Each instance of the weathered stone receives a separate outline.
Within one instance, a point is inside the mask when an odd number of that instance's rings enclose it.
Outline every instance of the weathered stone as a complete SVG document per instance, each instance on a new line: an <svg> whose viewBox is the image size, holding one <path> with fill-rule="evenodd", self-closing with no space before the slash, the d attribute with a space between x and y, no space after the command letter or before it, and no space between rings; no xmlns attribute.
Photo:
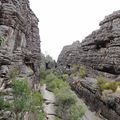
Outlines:
<svg viewBox="0 0 120 120"><path fill-rule="evenodd" d="M81 65L86 67L88 73L87 74L89 77L79 81L79 79L76 81L73 77L73 80L69 80L70 83L73 89L77 92L80 97L84 98L86 102L90 107L90 108L99 112L106 118L109 120L119 120L120 118L120 99L119 86L115 93L111 95L112 91L103 91L103 95L100 93L98 89L96 84L97 82L96 77L102 75L106 77L106 79L108 79L114 81L120 81L120 75L119 77L120 71L120 11L117 11L112 14L106 17L105 18L101 23L100 21L100 27L98 30L94 31L88 36L80 43L79 41L74 42L72 45L65 46L61 52L58 58L57 64L58 68L59 71L64 73L68 71L68 68L70 72L74 66L78 66L80 68Z"/></svg>
<svg viewBox="0 0 120 120"><path fill-rule="evenodd" d="M0 61L1 69L0 73L2 74L6 74L13 70L14 68L18 68L20 72L20 74L22 74L26 76L27 72L29 72L27 76L31 76L34 84L38 84L40 77L39 79L40 60L40 41L38 25L38 20L37 18L32 11L29 6L29 1L27 0L22 0L18 1L14 0L1 0L0 5L0 38L2 41L0 48ZM26 70L26 72L22 69L25 68ZM3 68L4 65L4 70ZM34 75L34 80L33 78ZM28 67L28 71L27 70Z"/></svg>
<svg viewBox="0 0 120 120"><path fill-rule="evenodd" d="M18 78L22 79L26 79L30 82L33 89L34 90L35 90L39 89L39 85L40 75L39 77L40 69L40 55L41 57L40 48L40 41L38 25L38 19L30 8L29 5L29 1L27 0L0 0L0 92L2 92L6 95L4 99L10 100L12 99L11 94L11 80L13 75L11 74L16 74L16 79ZM0 114L0 119L4 119L5 116L2 117ZM6 115L9 120L9 115L8 117L6 113Z"/></svg>
<svg viewBox="0 0 120 120"><path fill-rule="evenodd" d="M86 104L89 105L91 110L94 111L95 111L102 115L109 120L119 120L120 116L120 97L116 96L115 95L113 92L108 97L108 94L104 95L106 94L101 94L97 91L98 87L96 85L94 81L95 80L91 78L87 78L87 79L76 81L78 82L71 82L70 84L73 90L77 91L76 92L79 96L79 97L84 99Z"/></svg>
<svg viewBox="0 0 120 120"><path fill-rule="evenodd" d="M120 33L120 24L119 26L120 20L120 11L117 11L112 14L106 17L100 24L100 28L85 38L81 43L78 41L72 44L73 45L65 46L63 49L58 59L58 65L60 66L64 66L76 64L83 64L91 67L98 70L114 74L119 74L120 72Z"/></svg>

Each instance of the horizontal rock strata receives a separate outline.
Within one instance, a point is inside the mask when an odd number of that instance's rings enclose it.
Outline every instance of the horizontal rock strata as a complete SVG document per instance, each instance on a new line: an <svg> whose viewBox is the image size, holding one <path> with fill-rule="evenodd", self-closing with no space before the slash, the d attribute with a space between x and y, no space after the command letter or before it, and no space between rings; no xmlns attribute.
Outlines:
<svg viewBox="0 0 120 120"><path fill-rule="evenodd" d="M79 64L83 64L87 66L89 66L93 68L101 71L108 72L114 74L119 74L120 72L120 11L117 11L112 14L106 17L105 18L101 23L100 21L100 28L88 36L80 43L79 41L75 42L71 45L65 46L62 51L58 58L58 64L59 68L65 66L63 67L67 67L67 65Z"/></svg>
<svg viewBox="0 0 120 120"><path fill-rule="evenodd" d="M11 80L14 75L16 76L16 79L26 79L30 82L33 89L34 90L38 89L38 85L40 78L39 74L40 72L40 41L38 25L38 19L30 8L29 5L29 1L27 0L0 0L0 92L2 92L6 93L5 99L8 100L12 99L10 85L11 87ZM1 111L0 113L0 119L4 119L6 118L2 118ZM8 119L10 114L6 114L7 117Z"/></svg>

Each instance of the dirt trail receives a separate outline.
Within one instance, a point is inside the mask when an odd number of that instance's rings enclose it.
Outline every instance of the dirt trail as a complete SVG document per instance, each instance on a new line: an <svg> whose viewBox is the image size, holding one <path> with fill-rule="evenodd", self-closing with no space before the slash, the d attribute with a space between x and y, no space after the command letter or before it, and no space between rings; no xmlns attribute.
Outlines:
<svg viewBox="0 0 120 120"><path fill-rule="evenodd" d="M44 84L41 88L41 92L43 96L44 100L44 111L46 114L46 116L47 120L54 120L56 115L55 110L55 97L53 93L47 90L46 84ZM84 104L83 105L86 109L85 115L80 119L83 120L106 120L104 118L100 118L96 113L97 112L91 112L88 107L87 107L83 101L83 99L82 101L79 97L78 100L78 101L82 103L80 104Z"/></svg>
<svg viewBox="0 0 120 120"><path fill-rule="evenodd" d="M46 84L44 84L41 88L41 92L43 96L45 102L44 103L44 111L46 114L46 116L47 120L54 120L56 115L55 112L55 98L54 94L46 89Z"/></svg>

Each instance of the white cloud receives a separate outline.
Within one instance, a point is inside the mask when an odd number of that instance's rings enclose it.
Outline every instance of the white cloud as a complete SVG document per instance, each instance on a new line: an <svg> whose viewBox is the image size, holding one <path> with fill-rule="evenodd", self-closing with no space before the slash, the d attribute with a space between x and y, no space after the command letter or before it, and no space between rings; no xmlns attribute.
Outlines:
<svg viewBox="0 0 120 120"><path fill-rule="evenodd" d="M119 10L120 6L120 1L118 0L71 0L30 0L31 6L31 7L39 19L40 21L39 25L40 31L41 41L41 48L43 53L45 53L45 52L49 54L55 59L57 59L58 56L64 45L67 45L72 43L73 41L78 40L82 40L94 30L96 30L98 27L100 21L103 20L104 16L105 16L112 13L114 11Z"/></svg>

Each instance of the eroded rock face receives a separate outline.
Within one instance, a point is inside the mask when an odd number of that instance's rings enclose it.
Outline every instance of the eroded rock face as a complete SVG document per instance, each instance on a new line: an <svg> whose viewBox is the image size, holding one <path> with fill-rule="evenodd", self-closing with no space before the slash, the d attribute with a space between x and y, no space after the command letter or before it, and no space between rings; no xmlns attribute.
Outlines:
<svg viewBox="0 0 120 120"><path fill-rule="evenodd" d="M21 78L25 78L29 80L34 90L37 86L39 82L40 76L39 77L40 61L40 41L38 25L38 19L30 8L29 5L29 1L27 0L0 0L0 91L3 91L9 89L10 82L10 78L14 72L19 72L18 79Z"/></svg>
<svg viewBox="0 0 120 120"><path fill-rule="evenodd" d="M101 23L100 21L100 28L97 30L93 32L82 41L82 43L76 42L71 45L64 47L58 59L58 65L66 67L68 65L79 64L83 64L87 66L89 66L93 68L101 71L108 72L114 74L119 74L120 72L120 33L120 11L117 11L112 14L106 17L105 18Z"/></svg>
<svg viewBox="0 0 120 120"><path fill-rule="evenodd" d="M100 28L85 38L81 43L78 41L75 42L71 45L65 46L59 56L57 62L58 70L64 73L70 71L70 74L73 73L72 70L74 67L74 65L78 66L78 67L82 65L86 67L88 72L87 76L90 76L86 79L80 80L80 78L78 78L78 82L75 82L75 79L73 78L71 83L70 84L74 91L76 91L80 97L84 98L85 101L87 105L89 105L91 109L97 111L109 120L119 120L120 118L120 93L117 93L117 96L112 96L107 93L104 91L106 93L102 94L100 93L97 87L97 80L96 78L100 75L102 75L106 77L106 79L114 81L120 81L119 75L120 73L120 11L117 11L112 14L106 17L105 18L101 23L100 21ZM116 79L114 78L117 77Z"/></svg>
<svg viewBox="0 0 120 120"><path fill-rule="evenodd" d="M84 99L86 104L89 106L92 111L95 111L99 114L97 115L101 115L108 119L109 120L119 120L120 118L120 97L116 95L119 95L115 93L112 93L112 92L108 90L104 91L104 93L102 94L99 93L97 89L98 89L98 86L96 84L97 80L93 78L87 78L87 77L84 79L80 79L76 81L72 82L70 84L72 88L79 96L79 97Z"/></svg>
<svg viewBox="0 0 120 120"><path fill-rule="evenodd" d="M8 101L12 100L11 87L10 89L12 77L16 76L16 79L27 79L30 83L33 89L34 90L38 90L40 77L39 75L40 71L40 39L39 35L38 22L39 22L37 18L29 6L29 1L27 0L0 0L0 92L5 93L4 99ZM3 111L0 111L0 119L9 119L10 115L11 115L10 112L7 113Z"/></svg>

